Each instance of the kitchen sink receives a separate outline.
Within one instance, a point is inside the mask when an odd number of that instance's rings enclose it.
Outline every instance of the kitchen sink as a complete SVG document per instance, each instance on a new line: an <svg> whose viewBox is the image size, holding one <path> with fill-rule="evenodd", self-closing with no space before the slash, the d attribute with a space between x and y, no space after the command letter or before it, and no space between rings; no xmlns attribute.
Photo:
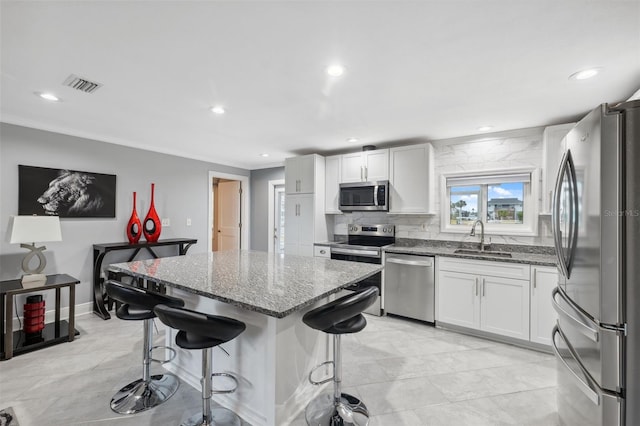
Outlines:
<svg viewBox="0 0 640 426"><path fill-rule="evenodd" d="M483 251L475 249L458 249L453 252L459 254L479 255L484 256L493 256L497 257L512 258L512 254L509 252L497 251L485 250Z"/></svg>

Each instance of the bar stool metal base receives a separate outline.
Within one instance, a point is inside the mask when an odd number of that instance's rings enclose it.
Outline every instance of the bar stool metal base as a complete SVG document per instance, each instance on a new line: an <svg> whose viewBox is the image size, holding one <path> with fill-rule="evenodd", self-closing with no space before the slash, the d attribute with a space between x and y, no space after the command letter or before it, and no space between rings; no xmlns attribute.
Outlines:
<svg viewBox="0 0 640 426"><path fill-rule="evenodd" d="M210 409L209 423L206 421L201 413L194 415L182 423L181 426L207 426L211 425L237 426L241 426L241 420L233 411L220 407Z"/></svg>
<svg viewBox="0 0 640 426"><path fill-rule="evenodd" d="M365 426L369 424L369 413L364 403L357 398L349 394L341 393L341 397L340 404L336 405L333 394L323 393L312 400L307 406L305 412L305 418L308 425L313 426L347 426L351 425L358 426Z"/></svg>
<svg viewBox="0 0 640 426"><path fill-rule="evenodd" d="M162 403L173 395L177 390L179 386L179 380L174 374L164 373L166 374L152 375L148 383L141 379L133 382L120 389L112 398L110 406L113 411L120 414L135 414L152 408Z"/></svg>

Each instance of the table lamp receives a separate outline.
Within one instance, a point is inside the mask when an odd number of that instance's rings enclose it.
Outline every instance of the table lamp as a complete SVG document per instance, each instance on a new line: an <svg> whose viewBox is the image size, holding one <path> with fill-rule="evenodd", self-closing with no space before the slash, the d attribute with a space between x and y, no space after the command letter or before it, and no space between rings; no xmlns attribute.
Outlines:
<svg viewBox="0 0 640 426"><path fill-rule="evenodd" d="M45 269L46 261L43 252L46 248L46 246L36 247L35 242L62 241L59 217L55 216L12 216L10 227L10 243L21 243L21 247L30 250L23 260L22 265L22 269L25 274L22 278L22 282L46 281L46 276L40 273ZM36 268L30 269L29 264L33 256L37 256L39 263Z"/></svg>

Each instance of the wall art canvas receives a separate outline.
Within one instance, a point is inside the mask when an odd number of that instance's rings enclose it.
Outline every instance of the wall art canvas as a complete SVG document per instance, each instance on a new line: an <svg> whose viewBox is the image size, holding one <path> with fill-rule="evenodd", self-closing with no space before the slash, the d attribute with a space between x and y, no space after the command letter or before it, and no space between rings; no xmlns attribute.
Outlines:
<svg viewBox="0 0 640 426"><path fill-rule="evenodd" d="M62 217L111 218L115 216L116 175L104 174L62 169L56 169L19 165L19 198L18 215L53 215Z"/></svg>

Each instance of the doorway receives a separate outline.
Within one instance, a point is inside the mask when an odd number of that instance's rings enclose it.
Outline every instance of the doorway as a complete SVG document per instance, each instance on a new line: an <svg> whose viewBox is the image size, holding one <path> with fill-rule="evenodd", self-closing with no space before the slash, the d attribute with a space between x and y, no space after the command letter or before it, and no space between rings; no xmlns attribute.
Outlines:
<svg viewBox="0 0 640 426"><path fill-rule="evenodd" d="M284 227L285 221L285 212L284 207L286 194L285 196L284 180L272 180L268 182L269 191L268 198L269 202L268 231L268 252L284 253L285 231Z"/></svg>
<svg viewBox="0 0 640 426"><path fill-rule="evenodd" d="M249 178L245 176L233 175L213 172L209 172L210 200L208 241L210 251L248 249L249 245L248 232L248 212L249 208L248 199Z"/></svg>

